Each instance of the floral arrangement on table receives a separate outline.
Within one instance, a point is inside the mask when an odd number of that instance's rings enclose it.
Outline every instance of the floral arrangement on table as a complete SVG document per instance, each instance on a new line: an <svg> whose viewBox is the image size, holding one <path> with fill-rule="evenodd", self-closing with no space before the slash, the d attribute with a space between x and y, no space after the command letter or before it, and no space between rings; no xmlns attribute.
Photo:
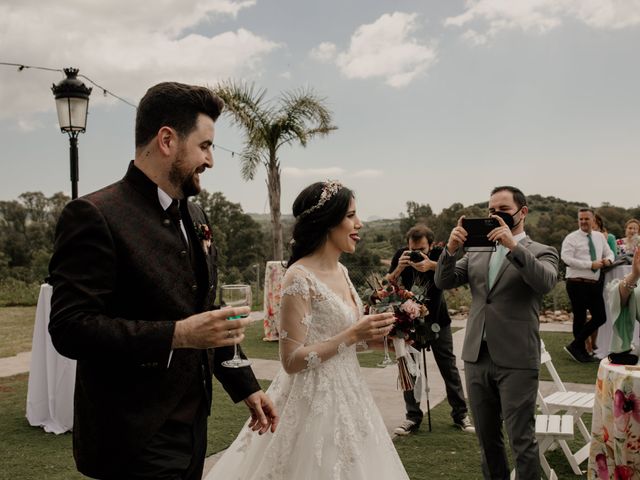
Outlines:
<svg viewBox="0 0 640 480"><path fill-rule="evenodd" d="M374 285L368 282L371 289L365 292L365 313L369 313L369 309L373 306L377 308L387 306L393 308L395 319L394 325L389 335L392 338L399 371L398 383L404 392L414 388L413 373L409 371L407 360L407 343L415 345L419 348L428 348L429 343L437 338L440 328L437 323L427 322L426 318L429 313L427 306L426 285L414 285L410 291L393 281L387 280L380 280L374 276Z"/></svg>

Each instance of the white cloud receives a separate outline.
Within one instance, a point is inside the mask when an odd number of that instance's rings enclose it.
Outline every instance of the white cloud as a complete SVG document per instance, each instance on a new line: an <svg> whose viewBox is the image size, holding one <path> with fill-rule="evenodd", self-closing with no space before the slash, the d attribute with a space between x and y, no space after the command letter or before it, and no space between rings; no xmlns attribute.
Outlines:
<svg viewBox="0 0 640 480"><path fill-rule="evenodd" d="M604 29L620 29L640 25L640 0L478 0L467 0L465 12L457 16L447 18L444 25L460 27L474 25L463 34L463 38L477 44L483 44L503 31L510 30L521 30L527 32L544 33L559 26L568 19L579 20L591 28Z"/></svg>
<svg viewBox="0 0 640 480"><path fill-rule="evenodd" d="M17 130L23 133L28 133L36 130L42 127L42 122L34 119L28 118L19 118L16 123Z"/></svg>
<svg viewBox="0 0 640 480"><path fill-rule="evenodd" d="M371 169L366 169L358 171L357 171L350 175L350 176L360 178L376 178L381 176L385 173L381 170Z"/></svg>
<svg viewBox="0 0 640 480"><path fill-rule="evenodd" d="M326 61L335 58L335 62L345 76L350 79L383 78L386 84L398 88L406 86L435 63L437 56L435 44L415 37L415 33L419 26L417 19L418 15L399 12L384 14L373 23L362 25L353 33L348 50L336 54L335 45L327 42L322 43L312 51L312 57Z"/></svg>
<svg viewBox="0 0 640 480"><path fill-rule="evenodd" d="M321 42L318 46L311 50L310 54L311 58L313 58L321 62L327 62L331 61L335 58L337 50L337 46L333 43L329 42Z"/></svg>
<svg viewBox="0 0 640 480"><path fill-rule="evenodd" d="M342 176L345 172L344 168L339 167L317 168L309 168L305 169L293 167L284 167L282 170L283 175L290 177L302 178L305 177L316 177L325 179L328 178L333 178L338 176Z"/></svg>
<svg viewBox="0 0 640 480"><path fill-rule="evenodd" d="M278 48L278 44L242 28L209 36L193 33L196 27L223 17L235 16L241 10L255 4L255 0L165 0L151 9L146 2L82 0L65 0L63 5L32 0L13 1L0 6L0 38L3 54L1 61L56 68L72 66L116 94L136 103L148 87L160 81L172 80L198 84L214 84L218 79L245 75L259 69L264 57ZM55 107L49 86L63 79L63 74L27 69L20 72L3 66L0 70L0 105L0 118L14 118L19 114L51 110ZM89 106L115 102L112 97L103 97L95 88Z"/></svg>

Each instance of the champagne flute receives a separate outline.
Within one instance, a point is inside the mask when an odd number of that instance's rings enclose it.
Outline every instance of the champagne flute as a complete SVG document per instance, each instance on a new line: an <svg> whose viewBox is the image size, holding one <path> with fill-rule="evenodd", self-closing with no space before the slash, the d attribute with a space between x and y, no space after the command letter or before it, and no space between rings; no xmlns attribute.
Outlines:
<svg viewBox="0 0 640 480"><path fill-rule="evenodd" d="M386 334L383 338L384 346L384 357L381 362L377 364L377 367L382 368L386 368L387 366L395 364L395 363L391 358L389 354L388 343L388 337ZM374 305L370 307L370 313L375 314L383 313L393 311L393 305Z"/></svg>
<svg viewBox="0 0 640 480"><path fill-rule="evenodd" d="M232 284L230 285L222 285L220 288L220 300L222 305L228 307L232 307L251 306L252 299L250 286L241 284ZM238 345L234 344L234 355L232 359L221 362L224 367L233 368L238 368L248 366L252 363L249 360L241 358L238 351ZM248 314L228 317L228 320L233 320L247 317Z"/></svg>

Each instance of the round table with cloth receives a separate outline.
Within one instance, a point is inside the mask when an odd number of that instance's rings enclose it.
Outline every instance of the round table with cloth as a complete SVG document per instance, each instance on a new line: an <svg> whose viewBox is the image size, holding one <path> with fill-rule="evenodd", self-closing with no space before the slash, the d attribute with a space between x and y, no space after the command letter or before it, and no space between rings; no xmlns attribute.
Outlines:
<svg viewBox="0 0 640 480"><path fill-rule="evenodd" d="M264 297L264 318L263 322L264 330L264 341L278 341L279 337L278 330L282 280L285 272L285 268L282 261L268 261L265 270Z"/></svg>

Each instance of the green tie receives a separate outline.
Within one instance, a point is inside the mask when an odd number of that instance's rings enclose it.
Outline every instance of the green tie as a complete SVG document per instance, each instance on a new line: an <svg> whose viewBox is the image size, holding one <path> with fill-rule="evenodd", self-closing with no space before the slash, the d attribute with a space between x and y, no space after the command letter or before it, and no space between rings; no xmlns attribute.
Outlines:
<svg viewBox="0 0 640 480"><path fill-rule="evenodd" d="M590 256L592 261L596 261L597 258L596 253L595 246L592 239L591 234L590 232L589 234L587 234L589 249ZM593 273L594 272L598 271L597 270L592 268Z"/></svg>
<svg viewBox="0 0 640 480"><path fill-rule="evenodd" d="M489 284L489 289L491 289L495 281L497 274L508 251L507 248L500 244L492 255L490 260L488 276Z"/></svg>

